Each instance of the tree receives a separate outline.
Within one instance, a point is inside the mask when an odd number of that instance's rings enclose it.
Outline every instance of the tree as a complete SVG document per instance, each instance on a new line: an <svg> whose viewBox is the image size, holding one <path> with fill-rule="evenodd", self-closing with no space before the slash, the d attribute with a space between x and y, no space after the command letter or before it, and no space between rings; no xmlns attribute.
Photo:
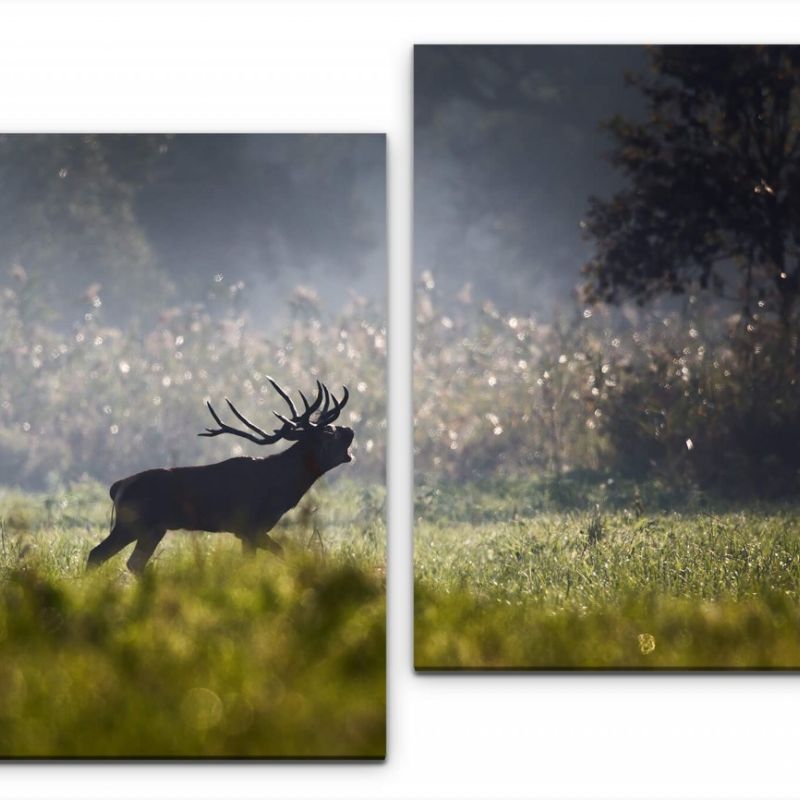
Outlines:
<svg viewBox="0 0 800 800"><path fill-rule="evenodd" d="M755 302L777 315L787 330L795 314L800 286L800 101L800 46L665 46L651 49L651 74L627 77L646 98L648 113L644 122L616 117L606 124L615 142L610 160L626 177L627 186L607 200L591 197L584 225L597 253L584 267L590 299L614 302L630 297L642 302L660 293L682 294L693 286L722 293L731 288L746 314Z"/></svg>

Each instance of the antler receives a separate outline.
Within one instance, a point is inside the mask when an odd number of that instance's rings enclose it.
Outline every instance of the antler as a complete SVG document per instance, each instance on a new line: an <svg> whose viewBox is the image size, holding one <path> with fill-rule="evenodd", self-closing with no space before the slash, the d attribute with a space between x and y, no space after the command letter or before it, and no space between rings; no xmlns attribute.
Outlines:
<svg viewBox="0 0 800 800"><path fill-rule="evenodd" d="M219 429L206 428L204 432L197 434L202 437L213 437L227 433L245 438L259 445L273 444L283 438L282 429L269 434L256 426L240 413L229 399L225 398L227 403L233 414L249 428L259 434L259 438L246 431L231 427L221 421L209 400L207 406L215 422L219 425Z"/></svg>
<svg viewBox="0 0 800 800"><path fill-rule="evenodd" d="M321 414L317 424L320 425L326 425L331 423L337 419L349 399L349 392L346 386L343 386L343 391L342 400L338 401L332 393L330 396L335 406L330 410Z"/></svg>
<svg viewBox="0 0 800 800"><path fill-rule="evenodd" d="M270 434L261 429L245 417L227 397L226 402L235 417L258 436L245 430L238 429L223 423L208 400L207 407L219 428L207 428L198 436L213 437L226 433L241 437L260 445L272 444L281 440L296 441L315 429L325 427L337 419L349 398L347 387L343 387L343 394L341 402L317 379L317 395L311 405L303 393L299 392L304 408L303 414L299 414L289 395L269 376L267 379L289 407L291 419L275 411L272 412L283 424L281 428L275 430ZM316 422L311 422L311 416L319 410ZM333 400L333 408L329 406Z"/></svg>

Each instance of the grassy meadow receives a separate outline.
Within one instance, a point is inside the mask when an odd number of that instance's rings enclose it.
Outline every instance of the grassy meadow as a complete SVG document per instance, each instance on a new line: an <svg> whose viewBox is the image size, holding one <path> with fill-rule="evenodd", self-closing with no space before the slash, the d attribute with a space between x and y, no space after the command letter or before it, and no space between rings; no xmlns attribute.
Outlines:
<svg viewBox="0 0 800 800"><path fill-rule="evenodd" d="M419 669L696 668L800 668L800 470L799 339L777 324L765 301L754 314L731 313L707 295L690 293L681 301L624 306L566 307L549 318L505 312L462 291L454 304L439 290L433 273L422 273L417 291L415 373L415 664Z"/></svg>
<svg viewBox="0 0 800 800"><path fill-rule="evenodd" d="M586 500L580 508L570 504L577 487L565 481L496 481L486 486L441 487L419 491L415 546L415 664L418 669L590 668L601 669L745 668L800 668L800 516L796 507L787 504L710 506L701 498L688 498L680 512L658 504L660 492L605 483L582 485Z"/></svg>
<svg viewBox="0 0 800 800"><path fill-rule="evenodd" d="M288 550L284 561L260 552L253 560L243 555L233 535L169 532L140 581L125 570L129 548L89 575L83 570L87 553L108 531L110 506L104 486L87 482L47 494L0 491L0 757L334 757L383 758L385 751L385 555L384 490L342 480L316 488L273 532Z"/></svg>

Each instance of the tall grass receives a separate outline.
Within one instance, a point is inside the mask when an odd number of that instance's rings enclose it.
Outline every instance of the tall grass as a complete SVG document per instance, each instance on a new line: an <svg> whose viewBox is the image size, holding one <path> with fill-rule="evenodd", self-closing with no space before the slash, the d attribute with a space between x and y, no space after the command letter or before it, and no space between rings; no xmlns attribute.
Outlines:
<svg viewBox="0 0 800 800"><path fill-rule="evenodd" d="M274 532L286 544L287 558L244 557L233 537L223 534L169 533L141 581L133 579L124 568L125 552L94 573L83 573L87 551L106 534L104 489L90 483L54 496L6 492L0 499L0 757L383 757L385 750L385 596L383 490L341 481L333 492L323 485Z"/></svg>
<svg viewBox="0 0 800 800"><path fill-rule="evenodd" d="M793 507L752 508L747 511L642 512L632 508L616 511L547 512L513 517L507 510L505 521L418 521L415 538L416 616L416 666L423 668L684 668L799 668L800 660L800 519Z"/></svg>

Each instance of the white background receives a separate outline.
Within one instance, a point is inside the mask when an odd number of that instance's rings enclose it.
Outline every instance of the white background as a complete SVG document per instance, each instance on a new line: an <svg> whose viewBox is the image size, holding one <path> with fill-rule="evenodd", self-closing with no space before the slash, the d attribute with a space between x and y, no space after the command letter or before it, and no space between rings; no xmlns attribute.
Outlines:
<svg viewBox="0 0 800 800"><path fill-rule="evenodd" d="M676 676L508 675L416 676L412 673L410 384L411 86L413 43L493 43L798 42L800 21L792 3L422 2L299 0L292 2L39 2L0 2L0 131L364 131L389 133L390 273L390 422L389 755L386 764L300 764L0 765L2 797L108 798L330 797L353 798L618 797L797 797L800 793L797 766L800 676Z"/></svg>

